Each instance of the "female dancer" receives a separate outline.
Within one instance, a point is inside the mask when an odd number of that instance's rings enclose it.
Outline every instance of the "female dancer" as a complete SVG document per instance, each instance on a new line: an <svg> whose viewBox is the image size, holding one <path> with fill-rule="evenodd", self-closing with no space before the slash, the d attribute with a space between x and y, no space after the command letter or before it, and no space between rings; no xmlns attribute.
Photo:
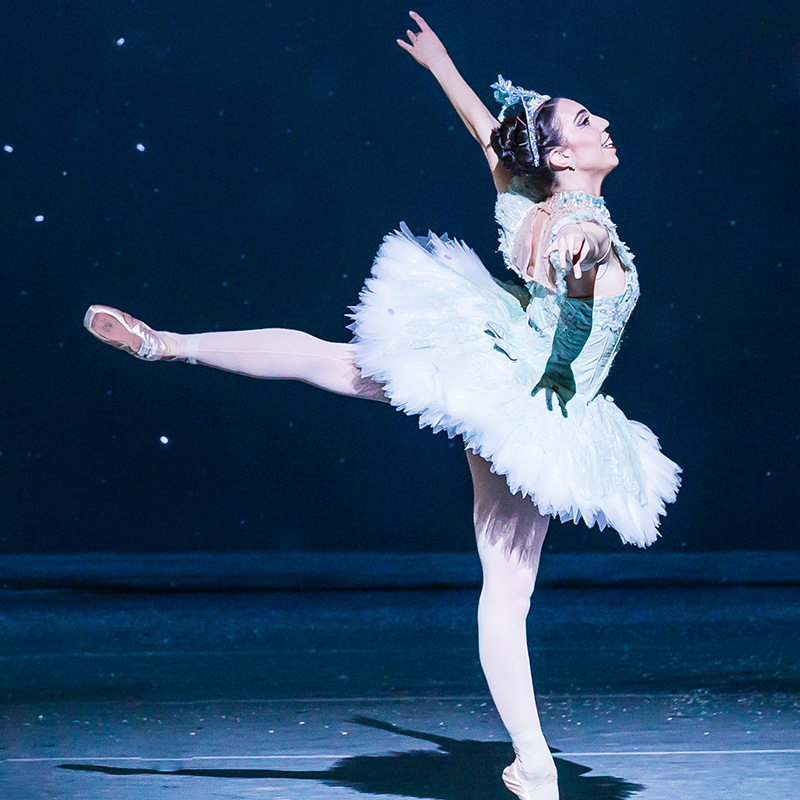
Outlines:
<svg viewBox="0 0 800 800"><path fill-rule="evenodd" d="M655 436L643 425L627 420L610 399L598 394L639 291L631 254L621 242L600 195L602 180L619 163L604 120L570 99L541 96L499 79L495 96L504 106L498 121L459 74L436 35L419 15L411 14L420 30L397 42L434 75L487 158L498 193L496 212L504 261L526 281L524 297L493 280L475 255L460 243L432 236L416 238L405 228L385 238L353 316L354 339L348 344L324 342L297 330L269 329L184 335L155 330L119 310L103 306L90 306L84 324L98 339L146 360L181 360L262 378L300 380L338 394L385 401L420 417L420 424L464 438L474 486L474 522L484 577L478 612L480 660L494 701L513 742L516 758L502 773L506 786L522 800L557 800L557 771L539 723L532 683L525 624L549 517L554 516L615 527L624 540L644 547L656 539L659 516L677 492L679 467L661 454ZM517 102L522 108L520 114L504 114Z"/></svg>

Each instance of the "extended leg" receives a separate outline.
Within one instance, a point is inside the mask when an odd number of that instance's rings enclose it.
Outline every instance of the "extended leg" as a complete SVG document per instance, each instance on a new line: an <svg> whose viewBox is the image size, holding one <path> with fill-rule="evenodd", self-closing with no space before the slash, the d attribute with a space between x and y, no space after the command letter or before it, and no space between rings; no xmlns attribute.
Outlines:
<svg viewBox="0 0 800 800"><path fill-rule="evenodd" d="M491 694L502 720L510 735L521 766L531 785L536 786L546 781L552 794L555 766L541 729L535 699L527 643L526 622L549 518L540 514L530 499L511 494L504 478L491 472L487 461L467 451L474 487L474 516L477 544L483 571L483 582L478 611L479 645L480 660Z"/></svg>
<svg viewBox="0 0 800 800"><path fill-rule="evenodd" d="M182 357L191 362L263 379L289 379L301 381L341 395L380 400L386 399L378 383L363 377L353 361L352 345L321 340L301 331L273 328L265 329L207 333L178 336Z"/></svg>
<svg viewBox="0 0 800 800"><path fill-rule="evenodd" d="M341 395L387 401L380 384L362 376L354 362L352 345L323 341L301 331L278 328L206 333L186 335L154 330L141 321L110 307L92 306L87 313L85 325L92 334L109 344L146 360L179 360L202 364L240 374L266 379L290 379L302 381Z"/></svg>

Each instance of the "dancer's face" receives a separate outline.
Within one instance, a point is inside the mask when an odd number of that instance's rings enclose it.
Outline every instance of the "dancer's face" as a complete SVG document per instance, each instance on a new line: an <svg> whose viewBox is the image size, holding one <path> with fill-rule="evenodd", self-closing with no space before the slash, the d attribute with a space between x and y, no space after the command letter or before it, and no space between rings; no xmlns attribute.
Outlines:
<svg viewBox="0 0 800 800"><path fill-rule="evenodd" d="M563 169L574 163L576 171L583 171L607 175L619 162L615 148L607 131L609 124L608 120L590 113L583 105L567 98L560 98L556 107L556 115L559 120L564 144L550 156L555 167Z"/></svg>

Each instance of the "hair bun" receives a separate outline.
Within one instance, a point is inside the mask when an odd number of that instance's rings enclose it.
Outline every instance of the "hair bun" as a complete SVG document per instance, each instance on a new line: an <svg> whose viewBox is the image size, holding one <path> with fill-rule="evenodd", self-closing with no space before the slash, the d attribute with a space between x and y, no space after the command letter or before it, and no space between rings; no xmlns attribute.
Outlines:
<svg viewBox="0 0 800 800"><path fill-rule="evenodd" d="M562 144L560 127L554 112L558 98L551 98L543 104L535 115L536 137L539 153L539 165L535 164L529 138L527 121L524 114L509 114L492 133L491 145L504 167L513 175L525 179L534 194L544 199L551 195L555 182L555 173L549 163L548 155L552 149Z"/></svg>
<svg viewBox="0 0 800 800"><path fill-rule="evenodd" d="M533 163L529 140L527 123L522 115L513 114L508 116L496 131L493 140L494 149L501 161L512 174L522 176L529 174L528 165Z"/></svg>

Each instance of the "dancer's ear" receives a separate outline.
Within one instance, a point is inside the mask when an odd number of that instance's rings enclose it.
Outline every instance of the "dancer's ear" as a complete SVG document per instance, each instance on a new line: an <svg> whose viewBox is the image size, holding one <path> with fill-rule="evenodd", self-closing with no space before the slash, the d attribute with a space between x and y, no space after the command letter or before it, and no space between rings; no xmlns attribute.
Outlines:
<svg viewBox="0 0 800 800"><path fill-rule="evenodd" d="M548 155L549 162L553 170L557 172L572 169L574 169L573 155L569 149L565 148L566 149L553 149Z"/></svg>

